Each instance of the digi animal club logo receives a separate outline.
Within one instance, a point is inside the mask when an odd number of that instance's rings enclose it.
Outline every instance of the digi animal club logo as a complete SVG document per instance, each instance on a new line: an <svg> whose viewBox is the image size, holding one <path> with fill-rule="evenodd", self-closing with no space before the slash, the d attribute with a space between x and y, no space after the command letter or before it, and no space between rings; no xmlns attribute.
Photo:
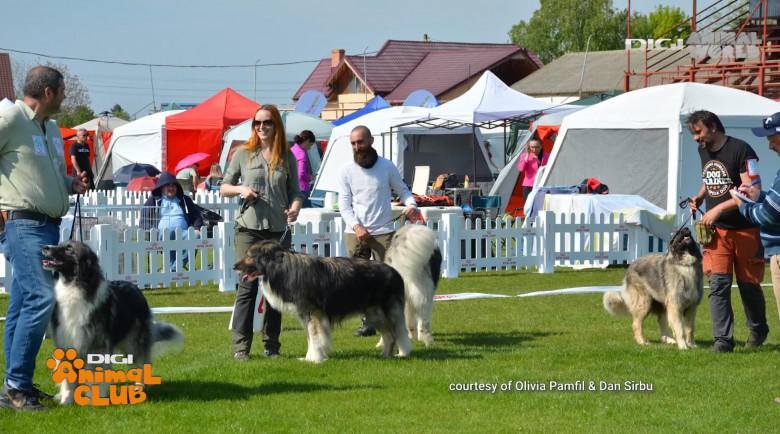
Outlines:
<svg viewBox="0 0 780 434"><path fill-rule="evenodd" d="M130 369L126 371L107 369L102 366L95 366L89 369L82 358L77 358L77 351L71 348L66 351L55 349L52 358L47 359L46 366L53 371L52 376L53 381L58 384L64 381L77 385L75 389L74 402L79 405L107 406L112 405L134 405L145 401L147 396L143 389L145 385L161 384L161 378L152 376L152 366L148 363L139 368ZM113 364L120 364L133 365L133 355L107 354L87 354L87 360L91 366L95 364L109 366ZM101 388L108 391L108 396L101 396Z"/></svg>
<svg viewBox="0 0 780 434"><path fill-rule="evenodd" d="M703 181L710 196L715 198L720 197L727 193L731 185L731 179L725 166L720 161L710 161L705 164L702 173Z"/></svg>

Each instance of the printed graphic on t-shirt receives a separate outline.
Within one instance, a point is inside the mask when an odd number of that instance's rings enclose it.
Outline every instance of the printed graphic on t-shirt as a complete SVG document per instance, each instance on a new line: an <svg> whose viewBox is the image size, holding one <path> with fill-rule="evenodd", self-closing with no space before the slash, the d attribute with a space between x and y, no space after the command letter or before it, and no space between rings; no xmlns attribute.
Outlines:
<svg viewBox="0 0 780 434"><path fill-rule="evenodd" d="M728 171L721 161L711 160L704 165L702 176L705 187L706 185L707 193L712 197L720 197L727 193L732 183Z"/></svg>

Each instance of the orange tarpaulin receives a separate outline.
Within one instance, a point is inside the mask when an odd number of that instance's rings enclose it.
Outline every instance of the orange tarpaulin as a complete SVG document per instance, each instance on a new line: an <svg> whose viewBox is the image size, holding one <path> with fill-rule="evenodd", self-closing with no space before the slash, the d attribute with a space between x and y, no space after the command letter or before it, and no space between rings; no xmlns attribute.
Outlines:
<svg viewBox="0 0 780 434"><path fill-rule="evenodd" d="M522 197L523 190L522 183L524 174L519 172L516 184L505 209L505 212L518 216L524 216L523 209L525 202ZM547 153L551 153L553 148L555 135L560 130L560 125L536 125L536 135L542 140L543 152ZM521 152L525 152L524 148Z"/></svg>
<svg viewBox="0 0 780 434"><path fill-rule="evenodd" d="M72 167L71 159L69 154L71 145L72 143L76 142L77 130L69 128L59 127L61 133L64 140L64 157L66 164L67 175L71 175ZM94 159L94 153L92 136L95 132L88 132L89 136L87 143L90 149L90 163L92 166Z"/></svg>
<svg viewBox="0 0 780 434"><path fill-rule="evenodd" d="M199 152L211 155L200 163L200 176L208 176L210 165L215 162L219 162L223 134L227 129L252 117L260 105L227 88L195 107L185 112L166 117L165 132L166 136L162 170L173 172L177 163L188 155Z"/></svg>

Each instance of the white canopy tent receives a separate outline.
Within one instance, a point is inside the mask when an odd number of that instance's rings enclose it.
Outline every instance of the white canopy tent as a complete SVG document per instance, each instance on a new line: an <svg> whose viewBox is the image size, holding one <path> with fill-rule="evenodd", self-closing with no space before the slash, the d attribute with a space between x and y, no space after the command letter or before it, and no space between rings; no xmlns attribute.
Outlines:
<svg viewBox="0 0 780 434"><path fill-rule="evenodd" d="M545 113L553 113L570 109L574 106L552 104L541 101L510 88L491 72L487 70L467 92L451 101L431 109L425 117L399 127L417 126L432 129L450 129L460 127L470 127L480 150L485 155L481 136L488 130L504 127L503 143L495 149L502 153L506 146L507 129L514 120L526 118ZM479 179L484 172L474 164L467 173ZM474 155L470 160L475 163L478 161L476 149L473 149ZM496 145L495 134L491 134L492 144ZM478 131L481 138L476 139ZM488 174L493 171L488 168Z"/></svg>
<svg viewBox="0 0 780 434"><path fill-rule="evenodd" d="M453 122L470 125L490 126L492 121L502 121L508 119L525 117L542 113L551 113L572 108L571 106L554 104L541 101L510 88L491 72L487 70L474 85L467 92L451 101L429 110L428 116L423 120L429 120L436 124L445 125L449 122Z"/></svg>
<svg viewBox="0 0 780 434"><path fill-rule="evenodd" d="M565 186L578 184L584 179L592 177L609 186L610 194L627 194L638 195L671 213L678 213L678 203L685 198L695 195L702 185L701 166L697 145L685 124L686 115L698 110L708 110L719 116L728 135L747 141L758 154L760 174L766 179L772 179L777 170L778 158L776 154L768 150L765 139L754 136L749 128L760 126L763 118L780 110L780 104L769 99L750 93L726 87L696 83L680 83L646 88L626 93L567 116L561 126L547 168L538 186Z"/></svg>
<svg viewBox="0 0 780 434"><path fill-rule="evenodd" d="M106 159L101 166L98 177L109 170L111 175L120 168L126 165L136 163L143 163L150 164L158 168L162 168L162 129L164 128L165 120L168 116L183 112L183 110L171 110L152 114L119 127L114 130ZM111 163L111 169L107 166Z"/></svg>
<svg viewBox="0 0 780 434"><path fill-rule="evenodd" d="M374 138L374 147L379 155L389 159L395 163L403 179L410 185L413 179L415 166L429 166L431 178L441 173L455 173L463 177L472 170L474 130L466 126L450 129L433 129L412 125L395 128L392 126L417 119L429 109L407 106L393 107L367 114L347 123L334 128L314 186L314 197L321 196L328 191L337 192L339 188L339 177L344 165L353 160L353 153L349 139L351 131L360 124L368 127ZM487 157L482 151L477 159L477 164L481 173L490 173L487 163ZM477 128L476 139L481 142L481 134Z"/></svg>

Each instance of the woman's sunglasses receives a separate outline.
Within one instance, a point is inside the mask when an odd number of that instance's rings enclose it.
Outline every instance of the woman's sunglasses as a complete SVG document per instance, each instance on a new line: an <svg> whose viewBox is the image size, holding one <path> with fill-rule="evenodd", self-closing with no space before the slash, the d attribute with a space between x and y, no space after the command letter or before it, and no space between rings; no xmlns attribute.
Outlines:
<svg viewBox="0 0 780 434"><path fill-rule="evenodd" d="M267 127L273 127L274 123L273 119L271 119L261 120L253 119L253 125L261 125Z"/></svg>

